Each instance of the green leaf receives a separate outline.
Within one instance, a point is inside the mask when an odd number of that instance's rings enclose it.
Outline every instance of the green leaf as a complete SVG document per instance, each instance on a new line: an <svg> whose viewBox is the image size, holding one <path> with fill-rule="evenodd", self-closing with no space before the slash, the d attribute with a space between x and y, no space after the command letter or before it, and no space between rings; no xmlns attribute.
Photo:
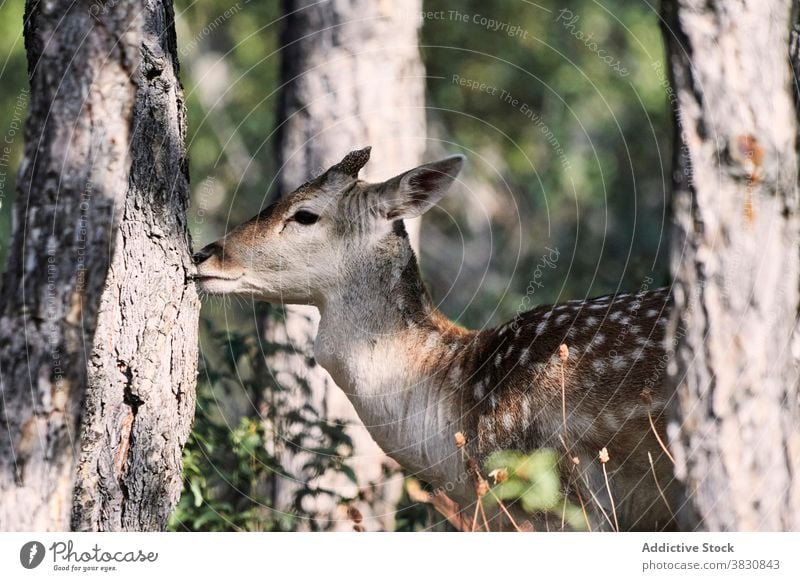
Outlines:
<svg viewBox="0 0 800 581"><path fill-rule="evenodd" d="M193 495L194 501L194 507L200 507L203 503L203 496L201 486L199 479L194 479L194 478L189 481L190 489Z"/></svg>

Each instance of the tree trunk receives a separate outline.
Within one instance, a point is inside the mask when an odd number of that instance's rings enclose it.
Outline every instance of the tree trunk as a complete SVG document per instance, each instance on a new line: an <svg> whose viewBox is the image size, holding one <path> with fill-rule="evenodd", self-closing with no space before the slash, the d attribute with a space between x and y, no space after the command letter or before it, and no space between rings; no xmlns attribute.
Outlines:
<svg viewBox="0 0 800 581"><path fill-rule="evenodd" d="M188 187L184 137L185 124L182 91L179 84L172 7L168 0L142 4L128 0L105 4L44 3L32 0L26 4L25 33L32 90L8 273L3 284L2 341L2 400L0 414L0 528L8 530L64 530L70 525L83 530L162 529L181 488L181 449L193 417L198 303L193 286L185 284L191 267L185 217ZM83 406L83 427L77 429Z"/></svg>
<svg viewBox="0 0 800 581"><path fill-rule="evenodd" d="M278 183L280 194L290 192L337 161L351 150L373 145L372 158L362 173L362 179L383 180L419 164L425 148L424 69L419 55L417 34L420 24L421 0L401 3L366 0L349 1L339 0L321 4L306 0L285 0L283 72L284 86L279 116L281 122L278 155L282 168ZM354 422L348 432L354 442L354 459L350 462L359 483L354 486L343 474L323 476L314 485L334 490L347 497L361 497L356 504L364 518L363 526L368 530L393 528L393 511L400 494L401 481L394 463L379 449L361 423L348 399L320 366L308 367L319 316L314 308L289 307L285 326L270 322L265 331L269 342L290 343L295 352L283 350L267 358L278 382L291 385L299 402L310 403L325 418ZM323 528L351 529L342 508L318 499L304 509L319 515ZM277 510L289 510L297 485L285 479L278 483ZM300 468L309 457L301 451L290 460L289 471L301 479ZM295 376L308 382L310 397L301 394ZM411 224L412 240L417 236L418 224Z"/></svg>
<svg viewBox="0 0 800 581"><path fill-rule="evenodd" d="M676 122L672 259L676 307L671 327L673 361L667 369L676 390L675 414L668 427L678 476L686 484L689 502L681 516L683 527L713 530L800 530L800 416L798 404L797 325L800 274L797 169L797 117L791 87L791 70L787 60L791 5L790 0L697 3L689 0L663 0L664 31L673 92L669 95Z"/></svg>

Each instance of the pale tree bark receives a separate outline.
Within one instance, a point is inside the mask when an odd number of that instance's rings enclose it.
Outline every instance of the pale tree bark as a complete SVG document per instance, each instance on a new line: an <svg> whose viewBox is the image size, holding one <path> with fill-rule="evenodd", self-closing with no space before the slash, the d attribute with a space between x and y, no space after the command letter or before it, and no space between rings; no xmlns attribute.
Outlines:
<svg viewBox="0 0 800 581"><path fill-rule="evenodd" d="M7 530L63 530L71 527L88 530L163 529L181 488L181 450L193 418L198 303L193 286L186 283L191 267L185 212L188 196L183 97L178 77L172 6L168 0L143 4L129 0L107 3L40 2L28 0L25 20L31 96L9 266L3 285L0 427L0 528Z"/></svg>
<svg viewBox="0 0 800 581"><path fill-rule="evenodd" d="M797 122L788 57L791 4L790 0L726 2L721 0L700 3L689 0L663 0L664 32L673 91L670 96L676 123L672 260L676 307L671 329L674 358L667 370L676 389L675 416L668 427L678 475L686 485L688 501L681 511L682 527L715 530L800 530L800 424L796 338L800 280L797 154Z"/></svg>
<svg viewBox="0 0 800 581"><path fill-rule="evenodd" d="M348 151L373 145L372 157L361 175L362 179L383 180L419 164L426 145L424 99L424 70L418 48L421 1L389 2L334 0L325 4L307 0L284 0L286 18L283 42L283 80L278 157L282 167L278 187L280 195L291 191L342 158ZM358 480L357 488L343 475L326 475L313 484L336 491L347 497L362 496L355 505L362 512L366 530L391 529L402 482L395 465L375 444L344 394L320 366L309 367L318 318L316 309L289 307L285 325L267 325L267 341L292 344L292 350L268 356L268 363L278 381L293 388L299 403L310 403L322 416L354 423L349 432L355 443L352 465ZM303 508L319 515L324 528L351 529L343 508L319 499L308 505ZM290 511L297 484L285 478L278 483L276 509ZM301 478L299 469L309 456L289 450L287 454L288 470ZM302 395L296 380L298 376L307 380L312 396ZM411 224L412 240L418 233L418 224Z"/></svg>

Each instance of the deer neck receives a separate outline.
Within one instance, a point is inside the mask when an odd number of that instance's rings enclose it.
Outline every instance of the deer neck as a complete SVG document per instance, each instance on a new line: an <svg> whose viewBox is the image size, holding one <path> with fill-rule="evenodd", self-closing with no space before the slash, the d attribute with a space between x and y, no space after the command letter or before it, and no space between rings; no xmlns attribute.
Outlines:
<svg viewBox="0 0 800 581"><path fill-rule="evenodd" d="M461 391L453 369L460 366L459 357L474 334L451 322L435 308L421 280L415 257L406 237L396 233L379 242L378 252L354 261L345 282L320 305L321 319L315 346L315 357L348 396L371 435L387 454L435 486L442 486L463 471L453 443L463 417L459 412Z"/></svg>

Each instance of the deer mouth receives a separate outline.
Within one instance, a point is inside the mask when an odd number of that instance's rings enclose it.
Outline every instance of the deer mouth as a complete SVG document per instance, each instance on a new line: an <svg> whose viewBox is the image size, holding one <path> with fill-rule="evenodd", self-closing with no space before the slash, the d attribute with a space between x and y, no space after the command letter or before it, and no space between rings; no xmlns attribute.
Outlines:
<svg viewBox="0 0 800 581"><path fill-rule="evenodd" d="M202 283L209 281L235 281L243 277L243 273L236 276L226 276L206 274L202 274L198 273L190 277L196 282Z"/></svg>
<svg viewBox="0 0 800 581"><path fill-rule="evenodd" d="M200 291L212 294L228 294L236 291L239 284L238 281L244 276L244 272L234 276L213 274L197 273L192 278Z"/></svg>

